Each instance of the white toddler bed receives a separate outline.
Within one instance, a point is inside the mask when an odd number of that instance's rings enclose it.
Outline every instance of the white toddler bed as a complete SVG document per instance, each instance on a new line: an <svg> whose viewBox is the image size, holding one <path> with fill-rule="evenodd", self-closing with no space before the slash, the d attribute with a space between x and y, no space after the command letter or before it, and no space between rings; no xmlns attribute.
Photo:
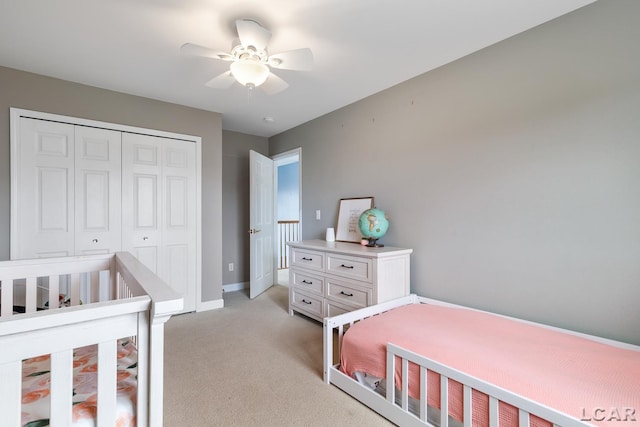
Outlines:
<svg viewBox="0 0 640 427"><path fill-rule="evenodd" d="M576 426L589 425L616 426L637 425L640 420L640 347L489 313L425 298L410 296L324 319L324 380L340 388L398 425L531 426ZM394 378L393 387L387 384L388 378Z"/></svg>
<svg viewBox="0 0 640 427"><path fill-rule="evenodd" d="M182 309L183 298L126 251L113 254L0 262L0 401L1 425L6 426L68 426L121 425L162 426L164 323L175 313Z"/></svg>

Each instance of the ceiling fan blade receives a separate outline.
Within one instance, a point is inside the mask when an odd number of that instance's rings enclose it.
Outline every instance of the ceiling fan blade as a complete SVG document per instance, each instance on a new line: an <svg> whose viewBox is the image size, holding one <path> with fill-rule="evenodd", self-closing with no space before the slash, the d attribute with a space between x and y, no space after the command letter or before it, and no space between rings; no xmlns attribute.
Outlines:
<svg viewBox="0 0 640 427"><path fill-rule="evenodd" d="M266 81L260 87L266 94L271 95L278 93L286 89L289 85L282 79L276 75L272 73L270 73Z"/></svg>
<svg viewBox="0 0 640 427"><path fill-rule="evenodd" d="M269 65L275 68L291 70L308 71L312 69L314 61L312 51L308 48L302 48L274 54L269 57Z"/></svg>
<svg viewBox="0 0 640 427"><path fill-rule="evenodd" d="M183 54L198 56L206 57L216 59L230 61L234 58L230 54L223 52L216 51L212 49L206 47L191 43L185 43L180 49Z"/></svg>
<svg viewBox="0 0 640 427"><path fill-rule="evenodd" d="M227 71L215 77L206 83L205 82L205 86L215 89L227 89L231 87L236 81L230 71Z"/></svg>
<svg viewBox="0 0 640 427"><path fill-rule="evenodd" d="M265 50L266 47L272 35L271 32L263 27L255 21L247 19L241 19L236 21L236 25L238 36L243 47L253 46L259 51Z"/></svg>

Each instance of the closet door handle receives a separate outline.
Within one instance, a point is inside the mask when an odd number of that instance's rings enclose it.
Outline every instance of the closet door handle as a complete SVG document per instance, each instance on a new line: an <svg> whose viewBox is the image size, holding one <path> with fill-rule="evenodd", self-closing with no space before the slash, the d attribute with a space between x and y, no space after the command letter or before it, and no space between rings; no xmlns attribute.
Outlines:
<svg viewBox="0 0 640 427"><path fill-rule="evenodd" d="M345 296L352 297L354 296L353 293L347 293L343 291L341 291L340 294Z"/></svg>

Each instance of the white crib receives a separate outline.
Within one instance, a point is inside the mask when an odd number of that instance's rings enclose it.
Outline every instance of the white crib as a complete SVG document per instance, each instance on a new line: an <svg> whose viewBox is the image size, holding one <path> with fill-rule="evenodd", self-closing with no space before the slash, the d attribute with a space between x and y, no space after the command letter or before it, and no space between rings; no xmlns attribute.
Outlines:
<svg viewBox="0 0 640 427"><path fill-rule="evenodd" d="M116 387L116 341L129 336L136 343L137 355L136 425L141 426L161 426L163 414L163 367L164 323L175 313L182 309L183 301L181 296L126 251L113 254L0 262L0 379L0 412L3 426L21 426L21 388L23 360L43 355L50 355L50 425L72 425L73 350L78 348L96 344L98 357L97 367L98 389L96 425L115 425ZM58 308L58 301L62 290L68 292L71 307ZM24 313L16 314L14 309L17 304L24 308ZM52 302L44 310L42 299Z"/></svg>

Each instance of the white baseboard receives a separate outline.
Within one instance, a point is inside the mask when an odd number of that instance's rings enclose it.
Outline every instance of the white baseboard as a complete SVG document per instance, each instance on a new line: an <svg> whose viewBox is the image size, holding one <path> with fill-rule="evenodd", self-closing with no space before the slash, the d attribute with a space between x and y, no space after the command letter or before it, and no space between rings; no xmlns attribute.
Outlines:
<svg viewBox="0 0 640 427"><path fill-rule="evenodd" d="M203 301L198 304L197 303L196 312L198 312L210 310L222 308L224 307L224 300L222 299L217 299L219 300Z"/></svg>
<svg viewBox="0 0 640 427"><path fill-rule="evenodd" d="M223 285L223 292L228 292L237 291L250 288L249 287L249 282L242 282L238 283Z"/></svg>

